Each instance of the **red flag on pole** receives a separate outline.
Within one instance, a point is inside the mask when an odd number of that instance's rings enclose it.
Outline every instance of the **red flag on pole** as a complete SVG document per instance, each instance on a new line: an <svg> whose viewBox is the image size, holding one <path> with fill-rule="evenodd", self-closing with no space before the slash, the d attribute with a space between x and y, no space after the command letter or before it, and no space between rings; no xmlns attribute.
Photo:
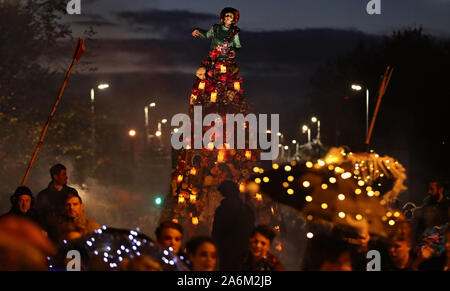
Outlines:
<svg viewBox="0 0 450 291"><path fill-rule="evenodd" d="M85 39L78 38L76 47L74 53L73 58L79 61L79 60L83 54L86 49L85 46Z"/></svg>

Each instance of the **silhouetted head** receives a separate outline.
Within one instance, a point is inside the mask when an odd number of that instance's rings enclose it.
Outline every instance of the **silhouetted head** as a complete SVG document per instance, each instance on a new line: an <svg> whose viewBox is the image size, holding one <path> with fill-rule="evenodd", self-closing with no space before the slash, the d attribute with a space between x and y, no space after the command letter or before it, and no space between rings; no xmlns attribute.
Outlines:
<svg viewBox="0 0 450 291"><path fill-rule="evenodd" d="M239 186L234 182L230 180L225 180L219 185L218 189L219 191L225 198L230 197L237 197L239 193Z"/></svg>

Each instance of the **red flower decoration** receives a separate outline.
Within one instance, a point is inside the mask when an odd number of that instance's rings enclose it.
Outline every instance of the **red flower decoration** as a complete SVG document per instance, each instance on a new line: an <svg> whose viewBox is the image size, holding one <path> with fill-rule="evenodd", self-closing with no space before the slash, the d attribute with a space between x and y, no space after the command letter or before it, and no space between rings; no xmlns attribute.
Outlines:
<svg viewBox="0 0 450 291"><path fill-rule="evenodd" d="M211 50L209 55L211 59L212 58L218 58L220 56L220 52L216 50Z"/></svg>

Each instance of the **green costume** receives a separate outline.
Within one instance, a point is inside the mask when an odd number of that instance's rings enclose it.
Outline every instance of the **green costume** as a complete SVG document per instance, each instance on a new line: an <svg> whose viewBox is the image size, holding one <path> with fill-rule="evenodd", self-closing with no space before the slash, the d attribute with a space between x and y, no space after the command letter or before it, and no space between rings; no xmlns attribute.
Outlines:
<svg viewBox="0 0 450 291"><path fill-rule="evenodd" d="M221 53L219 58L225 58L227 53L231 50L237 50L241 48L239 37L239 30L236 26L232 26L228 28L223 25L215 24L211 29L207 31L202 29L197 29L199 32L201 37L211 39L211 50L216 50L219 45Z"/></svg>

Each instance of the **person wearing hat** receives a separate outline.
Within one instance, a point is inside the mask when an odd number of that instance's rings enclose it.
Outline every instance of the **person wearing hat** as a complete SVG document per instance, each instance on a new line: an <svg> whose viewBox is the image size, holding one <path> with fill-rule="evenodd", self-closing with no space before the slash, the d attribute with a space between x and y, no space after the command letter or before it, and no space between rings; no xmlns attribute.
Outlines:
<svg viewBox="0 0 450 291"><path fill-rule="evenodd" d="M19 186L11 197L10 199L11 203L11 207L10 211L3 216L9 215L24 216L34 221L38 221L37 220L33 206L34 206L34 199L33 195L31 191L28 187L24 186Z"/></svg>

